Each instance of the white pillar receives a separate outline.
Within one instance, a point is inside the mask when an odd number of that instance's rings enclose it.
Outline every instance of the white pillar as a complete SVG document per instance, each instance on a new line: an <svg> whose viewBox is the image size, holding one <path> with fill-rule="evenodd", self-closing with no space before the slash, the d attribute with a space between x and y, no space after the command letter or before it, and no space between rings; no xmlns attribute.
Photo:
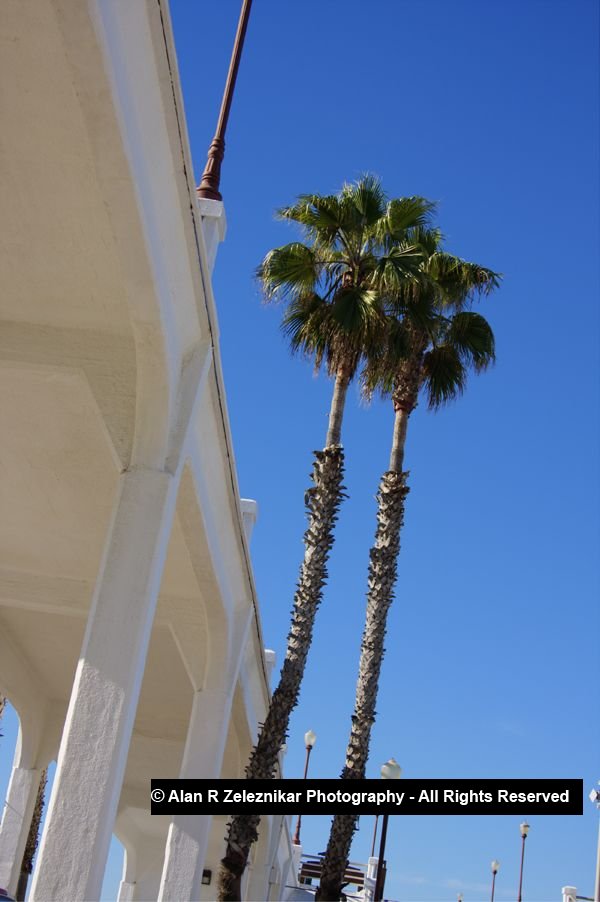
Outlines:
<svg viewBox="0 0 600 902"><path fill-rule="evenodd" d="M274 650L268 649L264 649L264 653L266 666L266 671L267 681L270 683L272 673L275 667L276 663L276 654Z"/></svg>
<svg viewBox="0 0 600 902"><path fill-rule="evenodd" d="M199 899L202 873L213 817L178 814L173 816L166 843L164 865L158 898L159 902L179 902ZM181 779L217 779L220 774L229 725L233 693L233 688L228 693L212 690L203 690L195 693L180 775Z"/></svg>
<svg viewBox="0 0 600 902"><path fill-rule="evenodd" d="M30 895L31 902L46 900L98 900L123 778L174 511L178 480L169 472L136 467L121 476L119 491L99 573L63 732L52 793Z"/></svg>
<svg viewBox="0 0 600 902"><path fill-rule="evenodd" d="M164 849L164 836L160 834L156 836L143 831L140 835L135 858L135 875L133 880L121 882L120 892L124 894L124 898L119 897L119 902L145 902L156 899L160 881Z"/></svg>
<svg viewBox="0 0 600 902"><path fill-rule="evenodd" d="M255 500L241 498L240 502L244 531L247 542L250 543L252 535L256 522L258 514L258 506Z"/></svg>
<svg viewBox="0 0 600 902"><path fill-rule="evenodd" d="M289 834L289 827L290 823L289 816L285 815L273 815L268 855L269 881L272 882L271 878L274 868L278 868L279 864L279 855L280 847L285 828L286 834Z"/></svg>
<svg viewBox="0 0 600 902"><path fill-rule="evenodd" d="M285 899L289 897L292 891L287 887L295 887L300 886L298 879L301 865L302 846L293 844L289 835L286 838L287 848L284 852L285 857L284 864L281 870L281 878L280 895L275 897L278 899Z"/></svg>
<svg viewBox="0 0 600 902"><path fill-rule="evenodd" d="M365 902L373 902L377 875L378 863L379 859L376 857L369 857L367 865L367 870L365 875L364 894L364 898Z"/></svg>
<svg viewBox="0 0 600 902"><path fill-rule="evenodd" d="M117 898L118 902L133 902L134 898L135 888L135 883L124 881L126 880L121 880L119 887L118 896Z"/></svg>
<svg viewBox="0 0 600 902"><path fill-rule="evenodd" d="M194 697L180 774L180 779L215 779L220 776L230 723L232 703L249 631L254 618L254 610L250 605L245 614L240 613L236 627L229 625L233 632L229 651L221 648L221 659L217 648L211 649L214 660L212 671L207 678L207 687L197 691ZM177 902L200 899L201 878L212 825L212 816L193 816L181 814L173 817L167 837L162 877L158 897L159 902Z"/></svg>
<svg viewBox="0 0 600 902"><path fill-rule="evenodd" d="M576 902L576 897L577 891L575 887L570 886L566 886L562 888L562 892L563 902Z"/></svg>
<svg viewBox="0 0 600 902"><path fill-rule="evenodd" d="M268 881L266 897L269 900L280 897L279 887L282 882L280 878L279 857L278 853L284 826L288 827L288 823L285 815L274 815L271 831L270 844L268 859Z"/></svg>
<svg viewBox="0 0 600 902"><path fill-rule="evenodd" d="M212 273L216 259L218 245L224 240L226 231L226 221L224 207L222 201L204 198L198 198L198 202L201 215L203 233L207 254L207 260L210 272Z"/></svg>
<svg viewBox="0 0 600 902"><path fill-rule="evenodd" d="M133 902L135 895L135 872L136 856L131 844L127 844L124 848L124 854L122 876L119 886L117 902Z"/></svg>
<svg viewBox="0 0 600 902"><path fill-rule="evenodd" d="M32 818L42 770L36 769L27 769L16 765L12 771L0 828L0 886L5 887L10 895L15 895L23 856Z"/></svg>
<svg viewBox="0 0 600 902"><path fill-rule="evenodd" d="M268 899L270 869L269 854L271 842L271 831L275 829L275 820L273 816L263 815L260 824L258 841L254 844L252 865L249 871L247 898L251 900Z"/></svg>

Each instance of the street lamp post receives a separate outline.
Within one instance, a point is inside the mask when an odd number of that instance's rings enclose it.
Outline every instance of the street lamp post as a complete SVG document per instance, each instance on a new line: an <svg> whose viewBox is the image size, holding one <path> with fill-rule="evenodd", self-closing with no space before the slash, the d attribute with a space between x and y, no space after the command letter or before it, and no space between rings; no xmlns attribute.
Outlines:
<svg viewBox="0 0 600 902"><path fill-rule="evenodd" d="M224 157L225 147L225 135L246 32L250 13L252 0L243 0L236 36L218 121L216 132L209 148L207 162L197 191L198 197L221 201L220 185L221 165Z"/></svg>
<svg viewBox="0 0 600 902"><path fill-rule="evenodd" d="M495 884L496 876L499 869L500 863L496 860L491 861L491 868L493 877L492 881L491 898L491 902L494 902Z"/></svg>
<svg viewBox="0 0 600 902"><path fill-rule="evenodd" d="M383 817L376 880L374 894L374 902L380 902L383 898L383 894L386 872L385 860L384 859L389 815L386 813ZM382 779L400 779L402 772L401 768L394 758L390 758L386 763L382 765L380 770Z"/></svg>
<svg viewBox="0 0 600 902"><path fill-rule="evenodd" d="M519 881L518 902L522 902L522 891L523 869L524 861L525 843L530 827L530 826L526 821L520 824L520 830L522 841L520 871Z"/></svg>
<svg viewBox="0 0 600 902"><path fill-rule="evenodd" d="M594 902L600 902L600 824L599 822L598 838L597 857L595 881ZM594 789L590 792L589 799L595 804L600 812L600 790Z"/></svg>
<svg viewBox="0 0 600 902"><path fill-rule="evenodd" d="M317 739L316 734L311 730L309 730L305 733L304 738L306 753L304 772L303 779L306 780L308 771L310 755ZM295 833L293 839L293 843L296 845L300 845L301 815L300 813L297 821Z"/></svg>

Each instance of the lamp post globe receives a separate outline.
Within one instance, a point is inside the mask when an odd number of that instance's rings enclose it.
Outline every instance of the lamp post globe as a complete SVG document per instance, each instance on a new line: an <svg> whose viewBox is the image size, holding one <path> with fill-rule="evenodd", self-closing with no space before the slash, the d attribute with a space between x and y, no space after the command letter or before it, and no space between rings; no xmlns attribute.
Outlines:
<svg viewBox="0 0 600 902"><path fill-rule="evenodd" d="M394 758L391 758L381 766L380 771L382 779L399 779L402 774L402 768Z"/></svg>
<svg viewBox="0 0 600 902"><path fill-rule="evenodd" d="M304 735L305 748L313 748L316 742L317 736L312 730L308 730Z"/></svg>

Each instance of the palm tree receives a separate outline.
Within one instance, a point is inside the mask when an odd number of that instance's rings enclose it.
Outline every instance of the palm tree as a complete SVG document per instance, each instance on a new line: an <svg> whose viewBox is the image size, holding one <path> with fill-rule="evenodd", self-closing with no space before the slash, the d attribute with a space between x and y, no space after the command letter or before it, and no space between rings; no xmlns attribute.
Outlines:
<svg viewBox="0 0 600 902"><path fill-rule="evenodd" d="M312 638L314 620L327 576L326 564L333 541L333 531L344 492L342 483L344 458L340 434L347 390L366 353L381 344L386 293L419 276L424 251L406 236L427 223L434 205L419 197L396 199L388 202L377 179L366 175L353 184L346 184L337 195L303 195L295 204L280 211L280 218L301 225L305 241L287 244L268 253L257 273L267 300L282 300L286 305L282 326L293 350L314 359L317 369L323 365L335 381L324 450L316 452L311 476L313 484L305 496L309 524L304 536L305 552L295 595L285 659L265 722L246 768L246 779L274 779L280 750L286 739L291 712L296 705ZM256 841L260 815L235 815L228 828L227 846L220 873L218 898L222 900L240 900L242 878L252 844Z"/></svg>
<svg viewBox="0 0 600 902"><path fill-rule="evenodd" d="M379 354L371 358L364 375L367 394L377 389L392 398L394 409L394 426L389 468L381 478L378 494L377 526L374 544L370 552L366 617L362 641L354 711L342 779L362 779L365 775L372 726L374 722L380 672L383 659L387 616L393 597L404 512L408 473L402 469L409 416L415 409L421 389L427 395L430 409L434 410L463 393L469 368L479 372L488 367L495 357L493 332L482 315L463 308L474 295L490 293L499 283L499 276L494 272L443 252L440 233L430 231L420 237L429 252L424 269L427 280L402 292L389 323L387 341ZM337 814L333 820L317 895L318 900L338 900L358 816Z"/></svg>

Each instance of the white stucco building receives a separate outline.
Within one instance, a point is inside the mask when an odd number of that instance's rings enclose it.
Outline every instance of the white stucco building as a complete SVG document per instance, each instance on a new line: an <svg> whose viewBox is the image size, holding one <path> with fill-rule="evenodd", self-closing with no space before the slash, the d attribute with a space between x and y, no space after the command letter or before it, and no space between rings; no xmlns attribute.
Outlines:
<svg viewBox="0 0 600 902"><path fill-rule="evenodd" d="M221 369L217 318L210 274L226 226L221 202L197 201L167 2L163 0L3 0L2 9L0 172L3 217L0 285L0 464L0 690L18 710L21 728L0 834L0 885L14 891L40 773L52 759L57 767L30 895L31 900L97 900L113 831L127 849L120 900L214 899L218 861L223 851L224 819L150 817L150 778L241 776L268 701L269 656L265 655L248 548L256 504L240 500ZM280 884L291 881L289 830L278 818L265 820L245 889L248 899L283 898ZM200 885L204 868L212 870L212 885Z"/></svg>

